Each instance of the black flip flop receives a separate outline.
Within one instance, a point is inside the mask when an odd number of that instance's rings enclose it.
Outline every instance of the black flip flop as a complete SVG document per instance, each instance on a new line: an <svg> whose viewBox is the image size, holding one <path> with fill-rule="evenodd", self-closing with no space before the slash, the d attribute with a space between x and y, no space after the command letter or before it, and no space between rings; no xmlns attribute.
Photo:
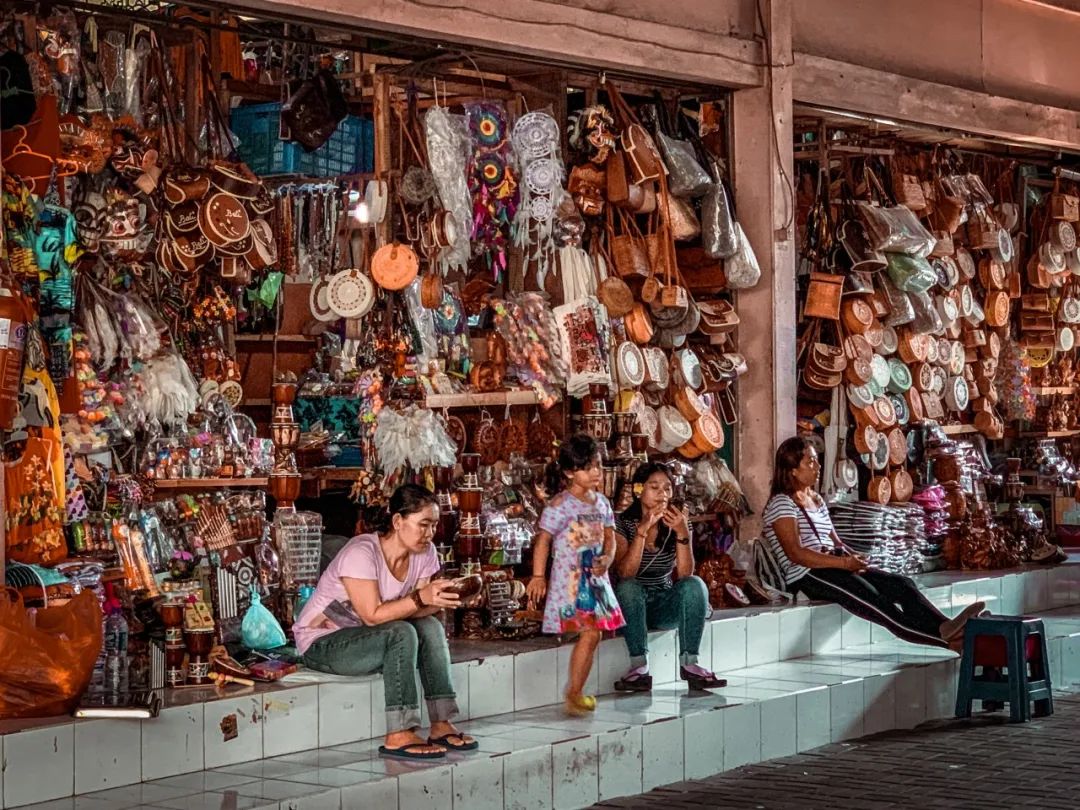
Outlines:
<svg viewBox="0 0 1080 810"><path fill-rule="evenodd" d="M621 678L614 683L614 688L616 692L625 693L637 693L650 692L653 685L653 680L651 675L647 674L640 674L632 676Z"/></svg>
<svg viewBox="0 0 1080 810"><path fill-rule="evenodd" d="M693 674L684 668L680 668L680 678L688 683L688 688L692 691L703 691L726 687L728 683L726 679L718 677L710 673L711 677L705 677Z"/></svg>
<svg viewBox="0 0 1080 810"><path fill-rule="evenodd" d="M438 738L429 738L428 743L432 745L438 745L443 746L450 750L457 751L469 751L476 750L480 744L475 739L467 743L463 741L467 735L463 733L451 733ZM450 741L451 737L461 739L461 743L454 743Z"/></svg>
<svg viewBox="0 0 1080 810"><path fill-rule="evenodd" d="M443 758L447 755L445 751L433 752L428 752L416 750L429 747L433 744L438 744L431 742L427 743L411 743L399 748L389 748L385 746L380 746L378 750L380 756L391 758L422 760L427 760Z"/></svg>

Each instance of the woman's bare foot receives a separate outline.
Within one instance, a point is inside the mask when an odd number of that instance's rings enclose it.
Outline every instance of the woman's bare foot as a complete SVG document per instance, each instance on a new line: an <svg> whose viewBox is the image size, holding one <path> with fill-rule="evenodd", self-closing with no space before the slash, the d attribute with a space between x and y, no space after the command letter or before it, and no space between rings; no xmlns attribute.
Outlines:
<svg viewBox="0 0 1080 810"><path fill-rule="evenodd" d="M430 744L411 729L399 731L388 733L384 739L384 745L386 749L393 750L408 748L412 753L429 754L445 753L447 749L443 746Z"/></svg>
<svg viewBox="0 0 1080 810"><path fill-rule="evenodd" d="M432 722L429 739L446 741L441 744L450 749L467 750L473 748L475 742L474 738L458 730L452 722L443 721L439 722Z"/></svg>
<svg viewBox="0 0 1080 810"><path fill-rule="evenodd" d="M970 618L978 616L985 608L985 603L981 601L977 601L962 610L955 618L946 621L941 624L940 629L941 638L946 641L951 641L956 638L961 637L963 633L965 625Z"/></svg>

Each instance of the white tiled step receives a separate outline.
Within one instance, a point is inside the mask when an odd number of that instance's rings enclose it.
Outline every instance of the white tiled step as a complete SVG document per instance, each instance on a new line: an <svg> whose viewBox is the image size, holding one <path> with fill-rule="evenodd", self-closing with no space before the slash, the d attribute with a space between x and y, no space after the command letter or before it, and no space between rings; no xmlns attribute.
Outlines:
<svg viewBox="0 0 1080 810"><path fill-rule="evenodd" d="M308 672L280 689L217 700L186 692L190 705L171 706L153 721L78 721L62 718L55 724L0 736L0 750L8 764L0 774L3 808L227 767L309 750L364 742L384 734L382 678L341 679ZM890 702L905 720L926 713L925 701L915 701L917 672L930 669L900 664L929 664L925 649L899 644L888 634L827 604L722 612L706 628L700 659L731 678L733 686L723 692L729 701L745 704L765 696L758 722L753 709L741 708L721 730L708 726L724 740L737 739L744 720L758 731L763 757L780 756L795 738L799 751L822 743L821 723L797 726L794 738L779 732L793 717L792 703L800 716L822 715L828 705L828 733L846 736L886 727ZM464 718L516 719L530 710L556 702L565 687L569 646L456 662L452 670ZM979 598L1001 614L1042 611L1080 602L1080 564L991 574L949 572L916 578L930 599L948 614ZM1080 621L1053 618L1050 649L1055 684L1080 683ZM618 639L602 642L588 688L604 694L629 665L624 642ZM677 718L659 702L641 724L644 784L665 772L662 761L650 760L648 740L663 739L669 747L675 735L671 727L651 726ZM655 680L661 684L677 678L677 637L673 631L651 634L650 655ZM874 677L871 713L852 716L854 684ZM933 690L942 715L951 713L952 690ZM531 773L537 752L519 755L501 754ZM828 662L846 662L839 681L833 682ZM466 770L486 785L486 770L472 762ZM868 643L874 642L874 661L857 663ZM714 712L691 721L693 727L721 720ZM793 689L784 675L795 671L805 679ZM573 755L591 769L588 752L575 751ZM680 699L698 715L699 699ZM738 752L724 761L734 763L746 756ZM235 719L236 736L224 733ZM621 744L635 750L635 736ZM741 695L735 687L757 690ZM624 697L614 705L626 708Z"/></svg>
<svg viewBox="0 0 1080 810"><path fill-rule="evenodd" d="M463 724L482 741L480 750L431 764L379 759L375 742L354 743L260 759L80 797L78 808L123 810L130 807L310 810L362 808L497 810L504 808L578 808L621 795L634 795L663 784L714 775L724 770L871 733L914 726L926 720L951 715L957 669L954 655L890 642L816 655L799 660L748 667L731 674L729 688L708 695L690 696L676 684L659 688L650 696L603 697L594 716L584 719L566 718L556 706L531 709Z"/></svg>

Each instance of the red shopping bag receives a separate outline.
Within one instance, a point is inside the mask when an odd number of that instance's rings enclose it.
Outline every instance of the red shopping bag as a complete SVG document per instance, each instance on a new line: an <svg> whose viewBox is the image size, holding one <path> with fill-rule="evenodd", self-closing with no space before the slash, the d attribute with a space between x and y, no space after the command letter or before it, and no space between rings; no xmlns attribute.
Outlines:
<svg viewBox="0 0 1080 810"><path fill-rule="evenodd" d="M102 613L96 595L88 590L78 594L65 605L37 610L35 618L29 616L19 593L9 588L0 602L0 719L59 715L71 712L88 686L102 645Z"/></svg>

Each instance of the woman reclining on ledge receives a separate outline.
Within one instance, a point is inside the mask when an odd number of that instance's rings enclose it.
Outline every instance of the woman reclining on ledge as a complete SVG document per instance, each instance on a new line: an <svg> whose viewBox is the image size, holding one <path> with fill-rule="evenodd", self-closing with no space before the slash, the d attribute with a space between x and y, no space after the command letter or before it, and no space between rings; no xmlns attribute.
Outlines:
<svg viewBox="0 0 1080 810"><path fill-rule="evenodd" d="M985 603L976 601L951 620L928 601L910 578L870 568L866 560L846 547L836 533L826 505L816 488L821 467L815 449L802 437L793 437L782 443L776 454L771 496L763 515L765 537L780 566L789 592L805 594L809 599L835 603L857 616L886 628L901 639L914 643L949 648L959 652L962 647L964 626L969 618L982 613Z"/></svg>

